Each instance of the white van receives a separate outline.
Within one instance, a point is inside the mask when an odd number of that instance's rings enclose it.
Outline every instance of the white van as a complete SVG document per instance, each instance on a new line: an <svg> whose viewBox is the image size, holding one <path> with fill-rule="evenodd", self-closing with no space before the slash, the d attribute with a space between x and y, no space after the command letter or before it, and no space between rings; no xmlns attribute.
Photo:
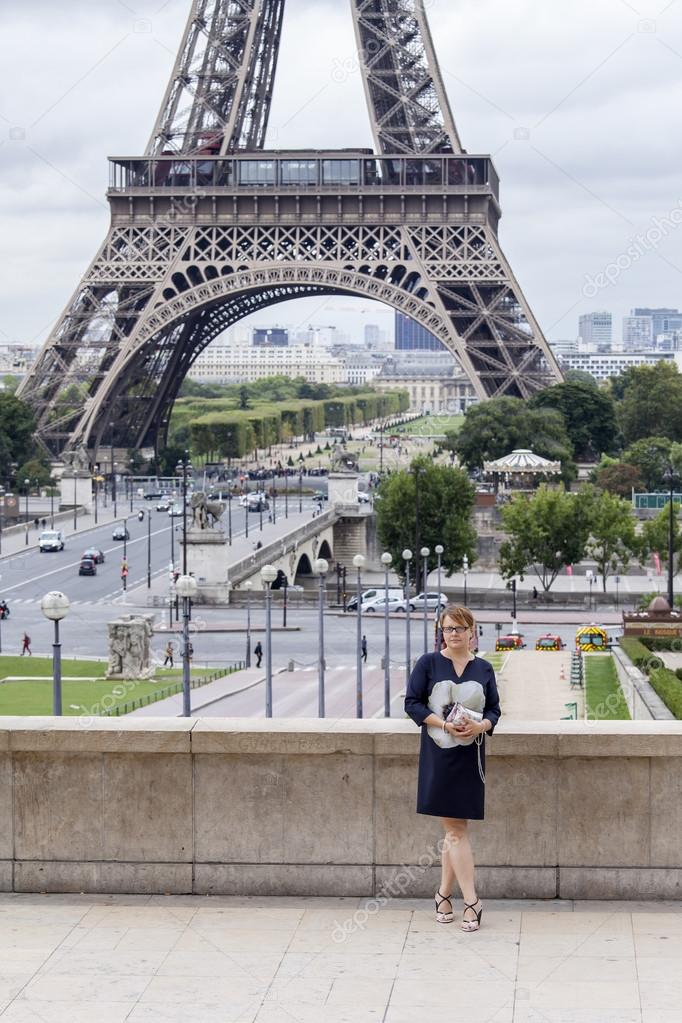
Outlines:
<svg viewBox="0 0 682 1023"><path fill-rule="evenodd" d="M58 530L46 530L40 533L38 543L40 552L51 552L64 550L65 544L64 534Z"/></svg>
<svg viewBox="0 0 682 1023"><path fill-rule="evenodd" d="M378 587L363 591L361 595L361 610L364 610L366 605L374 601L378 598L385 598L385 591L384 587ZM398 588L389 588L388 593L389 599L396 600L401 600L404 595L402 589ZM357 607L357 597L353 596L347 603L348 610L355 610Z"/></svg>

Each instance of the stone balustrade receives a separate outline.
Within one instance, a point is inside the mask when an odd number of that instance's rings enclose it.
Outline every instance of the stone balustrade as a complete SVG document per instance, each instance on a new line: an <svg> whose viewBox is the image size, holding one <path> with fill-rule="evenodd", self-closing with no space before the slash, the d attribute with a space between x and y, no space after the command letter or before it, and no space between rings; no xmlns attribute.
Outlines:
<svg viewBox="0 0 682 1023"><path fill-rule="evenodd" d="M438 881L439 821L414 814L419 733L411 722L391 720L111 719L4 718L0 723L0 891L335 895L432 895ZM682 722L526 723L504 721L489 743L487 820L471 825L482 897L676 898L682 883Z"/></svg>

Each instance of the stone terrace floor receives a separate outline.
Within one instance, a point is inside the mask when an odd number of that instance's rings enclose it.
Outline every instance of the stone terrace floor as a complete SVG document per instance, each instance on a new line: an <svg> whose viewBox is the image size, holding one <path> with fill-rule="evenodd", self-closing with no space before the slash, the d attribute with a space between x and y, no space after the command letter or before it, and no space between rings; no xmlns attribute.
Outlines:
<svg viewBox="0 0 682 1023"><path fill-rule="evenodd" d="M464 935L456 925L436 925L430 904L423 900L395 900L380 908L357 899L38 895L0 895L0 1023L343 1023L419 1023L438 1020L501 1023L678 1023L682 1018L682 902L487 902L480 933Z"/></svg>

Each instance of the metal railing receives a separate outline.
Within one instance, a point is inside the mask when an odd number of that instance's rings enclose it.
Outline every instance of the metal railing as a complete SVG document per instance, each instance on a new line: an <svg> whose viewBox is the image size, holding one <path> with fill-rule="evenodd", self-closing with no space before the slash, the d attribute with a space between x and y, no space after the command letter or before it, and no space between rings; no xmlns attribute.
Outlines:
<svg viewBox="0 0 682 1023"><path fill-rule="evenodd" d="M182 678L161 689L159 689L133 700L122 703L102 712L99 716L119 716L124 715L177 694L182 691L183 685ZM245 668L245 662L238 661L224 668L191 680L189 685L192 690L201 688L211 683Z"/></svg>

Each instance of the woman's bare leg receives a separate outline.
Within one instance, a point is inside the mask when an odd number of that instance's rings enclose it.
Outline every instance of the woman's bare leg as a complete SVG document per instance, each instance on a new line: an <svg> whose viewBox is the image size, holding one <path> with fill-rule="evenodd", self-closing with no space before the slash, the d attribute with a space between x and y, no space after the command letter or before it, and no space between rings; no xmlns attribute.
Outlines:
<svg viewBox="0 0 682 1023"><path fill-rule="evenodd" d="M464 901L471 905L476 904L477 900L474 877L474 862L468 832L468 820L444 818L443 822L445 831L444 852L448 856L450 864L461 890ZM465 919L469 919L473 914L469 910Z"/></svg>

